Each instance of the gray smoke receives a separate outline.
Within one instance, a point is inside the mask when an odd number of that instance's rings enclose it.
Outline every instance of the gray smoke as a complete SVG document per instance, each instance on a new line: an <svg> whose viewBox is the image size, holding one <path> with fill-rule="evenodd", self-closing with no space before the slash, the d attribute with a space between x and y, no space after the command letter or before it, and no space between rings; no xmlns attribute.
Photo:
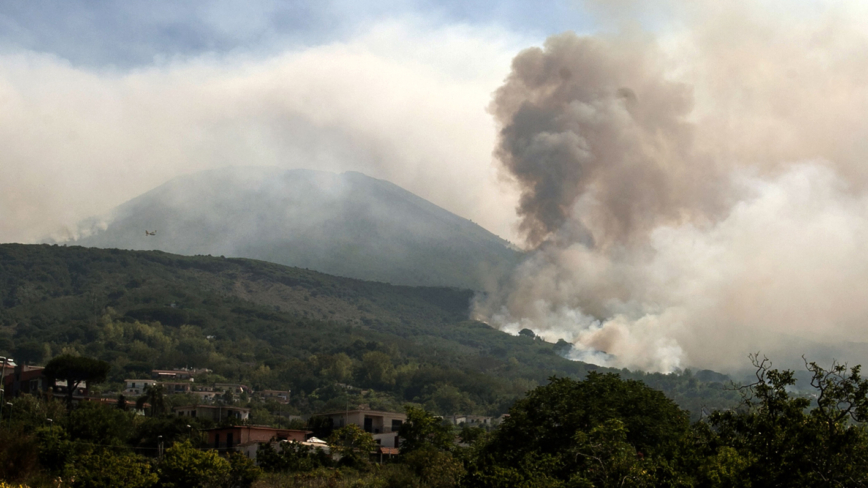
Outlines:
<svg viewBox="0 0 868 488"><path fill-rule="evenodd" d="M868 46L866 39L838 18L804 19L797 30L753 17L750 7L735 5L707 15L690 13L686 30L662 40L641 34L584 37L569 33L548 38L543 47L527 49L514 58L511 74L496 92L490 110L501 129L494 153L506 177L514 182L521 195L517 211L531 257L500 287L492 290L475 307L480 318L511 333L528 327L549 340L566 339L575 345L572 357L604 365L666 371L692 366L731 369L746 365L746 355L759 349L788 362L804 354L863 363L868 357L868 303L860 291L868 290L868 258L860 249L868 234L868 196L865 173L867 124L859 114L868 110L868 95L853 66L864 66L867 57L852 46Z"/></svg>
<svg viewBox="0 0 868 488"><path fill-rule="evenodd" d="M535 246L559 231L570 221L573 237L598 247L629 243L659 225L695 218L721 208L718 173L710 162L694 153L692 125L685 120L693 106L690 86L666 80L652 45L642 39L622 40L581 37L568 33L548 38L544 47L525 50L514 59L512 73L496 94L491 110L502 128L495 155L522 188L518 213L522 219L520 226L530 245Z"/></svg>

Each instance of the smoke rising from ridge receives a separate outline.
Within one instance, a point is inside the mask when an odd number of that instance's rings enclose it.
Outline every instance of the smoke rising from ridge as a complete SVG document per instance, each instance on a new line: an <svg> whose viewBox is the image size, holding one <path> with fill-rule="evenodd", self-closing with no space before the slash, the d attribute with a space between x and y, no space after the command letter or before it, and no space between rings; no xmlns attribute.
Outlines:
<svg viewBox="0 0 868 488"><path fill-rule="evenodd" d="M510 76L496 93L490 109L501 129L494 156L519 190L519 228L533 254L505 284L477 304L477 314L510 333L528 327L549 340L566 339L574 344L573 357L604 365L666 371L692 366L731 369L744 366L747 353L759 350L790 361L802 354L829 354L846 361L865 362L864 349L839 346L868 341L868 259L859 246L868 236L867 143L868 92L856 67L867 67L866 38L837 10L784 23L739 3L726 8L703 3L709 11L681 9L685 30L657 38L628 31L620 35L584 37L569 33L550 37L542 48L530 48L515 56Z"/></svg>

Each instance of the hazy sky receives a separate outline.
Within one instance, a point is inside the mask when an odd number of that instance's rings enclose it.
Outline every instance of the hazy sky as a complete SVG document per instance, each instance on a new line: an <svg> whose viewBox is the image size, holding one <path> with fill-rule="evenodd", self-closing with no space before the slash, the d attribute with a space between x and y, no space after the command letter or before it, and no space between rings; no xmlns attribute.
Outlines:
<svg viewBox="0 0 868 488"><path fill-rule="evenodd" d="M762 350L789 358L848 343L855 362L868 362L868 175L868 3L856 1L758 0L581 0L554 2L336 2L0 1L0 242L29 242L72 235L79 220L102 213L178 175L215 167L265 165L338 171L353 170L390 181L533 251L507 286L491 291L477 309L479 317L512 333L526 326L552 340L565 337L576 345L576 357L606 364L665 371L687 366L733 368L746 363L746 353Z"/></svg>
<svg viewBox="0 0 868 488"><path fill-rule="evenodd" d="M354 170L392 181L507 238L514 238L514 192L497 183L491 155L495 126L486 110L493 92L507 74L511 57L523 47L540 43L549 34L566 30L593 30L594 22L580 3L564 1L533 9L527 2L394 1L378 2L338 1L224 1L202 2L150 1L99 2L91 1L19 2L2 0L0 4L0 161L0 242L34 242L48 235L61 237L83 218L103 212L179 174L224 165L272 165L341 171Z"/></svg>

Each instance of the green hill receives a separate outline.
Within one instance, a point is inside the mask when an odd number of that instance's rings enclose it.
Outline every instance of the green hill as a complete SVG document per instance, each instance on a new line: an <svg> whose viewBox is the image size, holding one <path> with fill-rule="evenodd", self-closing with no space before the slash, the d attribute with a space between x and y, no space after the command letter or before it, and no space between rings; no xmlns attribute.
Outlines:
<svg viewBox="0 0 868 488"><path fill-rule="evenodd" d="M82 224L82 237L70 243L89 247L163 251L186 255L221 255L256 259L312 269L335 275L407 285L444 286L483 289L486 280L495 280L507 273L520 258L520 253L510 248L507 242L466 219L453 214L391 183L353 172L338 174L307 170L260 168L225 168L201 172L176 178L120 206L104 219L93 219ZM157 231L153 236L146 235L144 230Z"/></svg>
<svg viewBox="0 0 868 488"><path fill-rule="evenodd" d="M371 408L398 408L405 402L416 402L442 414L462 413L502 414L516 398L553 375L581 377L597 366L566 360L557 354L558 345L527 337L509 335L467 318L473 292L456 288L408 287L345 278L253 260L201 256L187 257L152 251L121 251L59 246L0 244L0 353L37 363L66 351L111 361L111 388L127 377L142 377L152 369L192 366L214 370L212 380L248 382L254 389L293 389L293 409L301 413L342 406L347 402L370 404ZM713 406L730 401L732 393L690 375L649 375L630 373L691 406L691 401Z"/></svg>

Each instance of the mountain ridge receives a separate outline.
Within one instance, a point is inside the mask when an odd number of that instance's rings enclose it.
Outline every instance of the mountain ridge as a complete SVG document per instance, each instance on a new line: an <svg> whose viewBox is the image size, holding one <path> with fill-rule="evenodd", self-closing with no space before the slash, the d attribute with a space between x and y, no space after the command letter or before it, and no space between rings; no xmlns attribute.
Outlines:
<svg viewBox="0 0 868 488"><path fill-rule="evenodd" d="M388 181L369 177L359 172L331 173L313 170L286 170L270 167L230 167L179 176L118 206L105 217L88 219L81 224L81 237L64 243L89 247L140 250L156 250L185 255L221 255L259 259L285 265L314 269L334 275L406 285L429 286L455 286L480 290L494 280L503 279L521 258L521 254L506 241L465 218L456 215ZM155 236L146 236L145 230L157 231Z"/></svg>

